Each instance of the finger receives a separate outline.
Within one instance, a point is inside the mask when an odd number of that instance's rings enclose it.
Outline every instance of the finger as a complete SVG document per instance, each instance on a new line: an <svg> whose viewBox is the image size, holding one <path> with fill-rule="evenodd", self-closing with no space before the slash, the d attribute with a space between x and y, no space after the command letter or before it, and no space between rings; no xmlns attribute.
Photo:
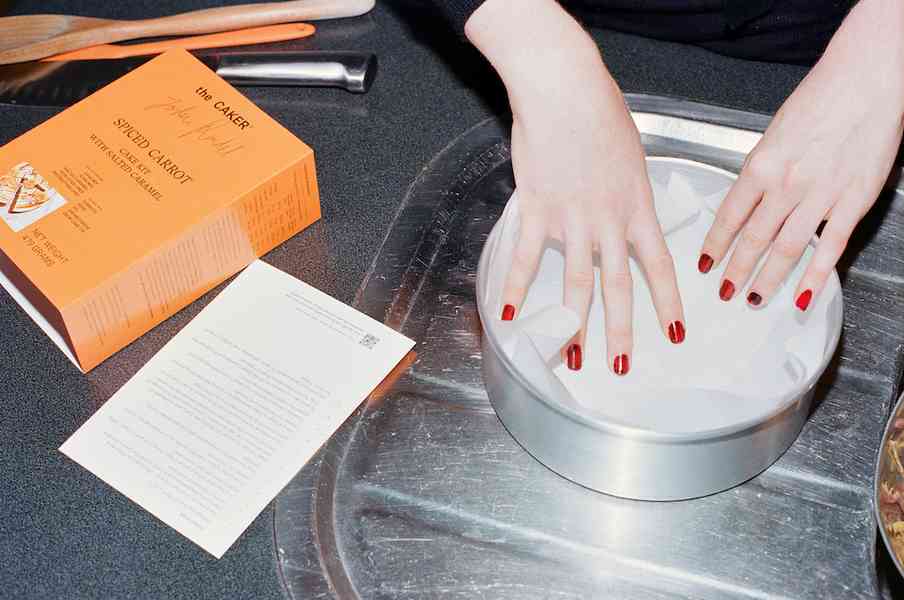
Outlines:
<svg viewBox="0 0 904 600"><path fill-rule="evenodd" d="M577 334L565 346L563 358L570 370L580 370L584 359L583 352L587 318L594 288L593 250L591 239L586 232L586 228L570 228L565 241L565 263L564 304L579 316L581 325Z"/></svg>
<svg viewBox="0 0 904 600"><path fill-rule="evenodd" d="M698 262L698 270L702 273L708 273L712 267L721 263L738 233L763 197L764 189L761 180L750 165L755 162L751 157L742 170L738 178L732 186L716 213L714 222L707 233Z"/></svg>
<svg viewBox="0 0 904 600"><path fill-rule="evenodd" d="M724 301L729 301L737 290L743 288L756 266L760 258L773 240L787 217L790 204L786 201L781 201L774 195L767 194L756 208L741 232L723 276L719 291L720 298Z"/></svg>
<svg viewBox="0 0 904 600"><path fill-rule="evenodd" d="M653 301L663 330L667 338L674 344L683 343L686 333L682 304L677 282L674 261L666 243L656 216L652 209L642 212L631 235L631 241L648 280Z"/></svg>
<svg viewBox="0 0 904 600"><path fill-rule="evenodd" d="M787 219L781 228L772 245L767 259L751 285L746 301L753 306L758 306L770 300L778 290L799 261L820 224L825 217L826 210L822 198L829 197L829 190L818 190L810 195L810 200L799 205Z"/></svg>
<svg viewBox="0 0 904 600"><path fill-rule="evenodd" d="M806 311L815 295L819 294L836 265L846 247L851 234L862 216L857 201L846 201L843 197L840 202L834 207L827 223L823 230L817 243L816 249L794 295L796 307L802 311Z"/></svg>
<svg viewBox="0 0 904 600"><path fill-rule="evenodd" d="M543 220L525 216L522 220L510 267L502 295L503 308L501 316L502 320L514 320L517 311L523 302L529 287L535 276L542 254L546 238Z"/></svg>
<svg viewBox="0 0 904 600"><path fill-rule="evenodd" d="M602 293L606 318L606 334L608 365L616 375L626 375L630 368L630 358L633 348L632 312L633 292L633 283L628 261L627 241L623 233L615 228L607 228L603 233L599 244L601 261L601 277Z"/></svg>

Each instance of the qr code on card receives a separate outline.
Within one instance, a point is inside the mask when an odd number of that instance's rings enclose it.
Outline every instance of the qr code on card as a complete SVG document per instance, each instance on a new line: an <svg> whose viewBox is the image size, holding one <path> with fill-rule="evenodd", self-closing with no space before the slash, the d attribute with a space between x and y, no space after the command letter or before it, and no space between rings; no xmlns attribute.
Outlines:
<svg viewBox="0 0 904 600"><path fill-rule="evenodd" d="M378 343L380 341L379 338L371 334L367 334L360 340L360 345L370 349L374 348Z"/></svg>

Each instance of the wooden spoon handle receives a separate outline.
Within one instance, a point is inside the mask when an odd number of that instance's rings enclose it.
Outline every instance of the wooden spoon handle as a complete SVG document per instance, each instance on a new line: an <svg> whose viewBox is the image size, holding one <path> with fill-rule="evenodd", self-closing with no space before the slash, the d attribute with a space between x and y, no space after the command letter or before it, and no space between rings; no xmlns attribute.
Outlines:
<svg viewBox="0 0 904 600"><path fill-rule="evenodd" d="M304 21L355 16L366 13L373 8L375 0L295 0L295 1L252 4L213 8L158 18L132 21L123 21L63 34L38 42L0 52L0 65L35 60L81 48L133 39L166 36L180 36L211 33L297 21Z"/></svg>
<svg viewBox="0 0 904 600"><path fill-rule="evenodd" d="M124 45L106 44L84 48L43 58L41 62L61 62L73 60L95 60L114 59L159 54L171 49L183 49L187 50L221 48L275 42L298 39L310 36L315 32L314 26L306 23L290 23L200 35L148 42Z"/></svg>
<svg viewBox="0 0 904 600"><path fill-rule="evenodd" d="M189 35L242 29L289 22L306 21L356 16L367 12L373 8L375 0L295 0L295 1L260 3L211 8L157 18L126 22L131 37L126 39L135 39L135 33L140 37L154 37L166 35Z"/></svg>

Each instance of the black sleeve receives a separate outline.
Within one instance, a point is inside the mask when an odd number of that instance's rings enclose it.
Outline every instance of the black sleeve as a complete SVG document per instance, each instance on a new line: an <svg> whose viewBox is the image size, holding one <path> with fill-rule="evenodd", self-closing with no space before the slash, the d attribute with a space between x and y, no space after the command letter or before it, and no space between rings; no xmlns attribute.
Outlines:
<svg viewBox="0 0 904 600"><path fill-rule="evenodd" d="M432 0L451 23L455 30L459 35L463 35L464 27L466 22L471 15L485 0Z"/></svg>

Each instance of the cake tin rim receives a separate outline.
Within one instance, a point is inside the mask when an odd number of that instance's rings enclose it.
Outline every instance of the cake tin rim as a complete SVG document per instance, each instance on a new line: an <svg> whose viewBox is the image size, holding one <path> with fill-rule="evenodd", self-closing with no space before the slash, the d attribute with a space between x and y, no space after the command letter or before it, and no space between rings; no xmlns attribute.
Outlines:
<svg viewBox="0 0 904 600"><path fill-rule="evenodd" d="M488 259L488 248L497 231L498 220L484 243L478 263L476 287L476 304L482 327L483 338L503 365L508 376L512 377L536 399L562 416L585 427L618 436L651 442L692 444L703 441L730 437L758 428L784 412L807 395L826 371L837 350L843 328L844 303L842 290L837 270L833 268L830 277L837 285L838 295L838 319L819 365L807 378L798 392L783 394L780 400L770 411L730 425L690 432L656 431L632 425L598 419L577 411L563 404L551 401L542 394L516 369L496 338L496 333L486 326L488 320L481 300L485 291L485 266ZM674 162L700 166L736 179L737 175L723 169L694 160L665 156L649 155L645 158L665 162ZM809 244L813 245L818 239L815 235Z"/></svg>

